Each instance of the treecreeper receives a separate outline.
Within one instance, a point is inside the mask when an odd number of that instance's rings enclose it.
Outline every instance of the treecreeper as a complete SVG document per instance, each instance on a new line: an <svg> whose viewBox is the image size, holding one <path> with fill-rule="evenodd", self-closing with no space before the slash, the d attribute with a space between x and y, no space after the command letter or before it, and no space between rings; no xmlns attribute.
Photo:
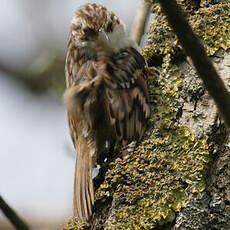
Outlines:
<svg viewBox="0 0 230 230"><path fill-rule="evenodd" d="M86 222L90 220L94 203L94 192L92 176L92 170L96 163L97 158L104 152L107 145L118 141L121 144L124 154L131 154L136 144L142 137L145 131L150 111L148 103L148 93L146 81L146 76L145 61L139 51L139 49L135 42L128 37L124 24L115 14L103 6L96 4L88 4L79 8L75 14L71 22L65 68L66 82L66 90L64 94L64 101L67 111L68 121L71 135L76 152L76 157L73 206L73 215L81 221Z"/></svg>

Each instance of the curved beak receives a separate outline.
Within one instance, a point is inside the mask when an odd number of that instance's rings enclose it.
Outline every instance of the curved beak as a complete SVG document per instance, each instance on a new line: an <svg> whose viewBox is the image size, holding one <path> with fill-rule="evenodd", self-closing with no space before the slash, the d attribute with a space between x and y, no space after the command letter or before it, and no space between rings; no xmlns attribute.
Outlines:
<svg viewBox="0 0 230 230"><path fill-rule="evenodd" d="M105 28L101 28L99 29L99 33L104 39L105 37L106 41L109 41L110 40L107 34L104 29Z"/></svg>

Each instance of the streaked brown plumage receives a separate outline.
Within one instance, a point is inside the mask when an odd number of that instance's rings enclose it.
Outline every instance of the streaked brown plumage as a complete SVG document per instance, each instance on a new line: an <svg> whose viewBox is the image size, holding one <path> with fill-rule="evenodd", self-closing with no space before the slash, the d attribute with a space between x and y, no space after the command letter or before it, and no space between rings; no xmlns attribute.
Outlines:
<svg viewBox="0 0 230 230"><path fill-rule="evenodd" d="M106 142L120 141L124 147L129 143L139 141L144 133L149 115L149 107L147 103L147 88L145 80L145 63L144 59L138 51L136 44L128 38L123 23L113 13L102 6L95 4L88 4L78 9L72 21L65 67L67 89L64 95L64 99L67 110L69 125L72 139L77 153L76 162L74 188L74 216L78 217L80 221L88 221L92 214L92 210L94 202L94 194L92 178L92 168L95 166L97 157L104 152Z"/></svg>

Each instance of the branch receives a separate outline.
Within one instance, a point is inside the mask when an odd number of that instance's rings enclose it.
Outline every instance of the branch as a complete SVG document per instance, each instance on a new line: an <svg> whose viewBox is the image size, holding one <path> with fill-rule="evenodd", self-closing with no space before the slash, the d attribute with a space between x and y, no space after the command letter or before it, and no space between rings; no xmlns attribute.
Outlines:
<svg viewBox="0 0 230 230"><path fill-rule="evenodd" d="M56 54L50 54L42 53L38 58L34 60L30 66L25 70L19 70L5 64L0 59L0 72L5 73L9 77L24 84L35 93L42 93L48 89L52 88L58 91L63 91L64 85L64 59L62 55Z"/></svg>
<svg viewBox="0 0 230 230"><path fill-rule="evenodd" d="M3 212L5 215L9 220L15 227L18 230L29 230L29 228L27 224L18 216L14 210L10 207L9 206L3 199L0 195L0 208Z"/></svg>
<svg viewBox="0 0 230 230"><path fill-rule="evenodd" d="M224 83L220 77L209 59L206 54L205 50L203 46L192 30L182 13L177 4L175 0L157 0L159 1L164 12L167 16L168 20L175 32L179 40L182 45L188 56L190 56L195 67L199 75L203 81L206 88L214 100L224 120L230 129L230 94L224 84Z"/></svg>
<svg viewBox="0 0 230 230"><path fill-rule="evenodd" d="M145 1L146 0L142 0L142 2L140 8L139 8L135 18L134 21L131 32L130 36L139 46L142 37L144 33L145 27L145 26L149 12L150 7L150 3Z"/></svg>

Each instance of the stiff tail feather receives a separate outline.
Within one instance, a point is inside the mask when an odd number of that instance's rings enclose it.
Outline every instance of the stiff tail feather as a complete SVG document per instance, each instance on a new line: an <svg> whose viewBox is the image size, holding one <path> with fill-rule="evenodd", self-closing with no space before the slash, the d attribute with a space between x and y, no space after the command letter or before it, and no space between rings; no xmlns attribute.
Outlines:
<svg viewBox="0 0 230 230"><path fill-rule="evenodd" d="M79 137L76 147L77 153L75 169L74 189L73 208L73 212L74 216L78 218L80 221L87 222L90 218L92 214L92 210L94 202L94 192L92 176L92 158L90 149L90 145L85 137Z"/></svg>

